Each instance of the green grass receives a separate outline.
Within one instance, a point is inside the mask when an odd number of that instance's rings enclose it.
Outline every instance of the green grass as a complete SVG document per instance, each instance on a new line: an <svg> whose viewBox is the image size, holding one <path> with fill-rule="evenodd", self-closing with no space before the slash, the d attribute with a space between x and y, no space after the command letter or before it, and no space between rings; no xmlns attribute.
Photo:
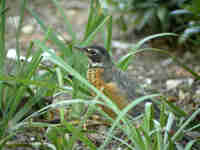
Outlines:
<svg viewBox="0 0 200 150"><path fill-rule="evenodd" d="M188 129L188 126L195 117L199 114L200 108L189 117L183 121L175 116L184 117L186 115L184 111L170 103L165 101L164 98L160 101L160 118L155 120L155 111L151 103L145 104L145 111L140 118L132 118L127 116L127 112L135 107L140 103L148 99L152 99L161 94L148 95L138 98L131 103L127 107L120 111L112 101L92 85L85 79L85 73L87 66L87 58L79 52L73 50L73 45L84 46L90 45L95 39L97 34L103 32L102 36L104 40L104 46L111 52L112 28L112 16L109 16L101 7L99 2L91 0L90 3L88 22L85 27L84 39L80 42L77 38L76 33L72 31L72 26L64 14L63 10L59 5L58 0L52 0L52 2L58 9L64 19L68 34L72 37L71 43L65 43L57 38L59 34L55 31L57 30L47 27L34 10L30 9L25 0L20 1L21 14L20 25L23 21L24 11L27 10L35 19L45 33L44 41L36 40L30 43L25 61L23 63L17 58L17 64L12 68L16 68L11 73L7 73L5 69L6 54L4 37L5 23L6 18L4 14L1 15L1 24L0 28L1 42L1 72L3 72L0 76L0 101L1 115L0 123L1 127L0 132L0 148L9 147L15 148L20 147L39 147L44 149L49 148L62 150L63 149L74 149L75 145L81 141L86 147L92 150L100 149L101 150L106 149L107 146L114 141L121 147L125 149L142 150L172 150L179 147L179 149L188 150L192 149L192 145L198 143L197 139L190 140L185 147L181 145L179 141L184 137L186 133L195 128L195 125ZM83 126L91 115L97 111L110 121L111 126L105 134L101 133L105 138L100 147L97 147L92 140L87 135L96 131L84 130ZM13 141L13 137L18 134L25 134L29 128L38 129L49 128L45 133L49 143L45 143L41 140L37 140L38 143L18 144L11 144L7 141ZM151 39L163 36L178 36L172 33L164 33L147 37L139 42L131 48L129 53L120 59L117 66L123 70L126 70L136 52L153 50L159 52L163 51L156 49L141 49L142 44ZM61 122L59 124L47 123L43 120L39 121L34 121L42 116L44 117L48 112L54 110L59 110ZM44 103L47 97L53 97L65 93L71 95L72 99L60 101L48 105ZM113 110L117 114L117 118L114 120L110 118L95 105L100 104L105 105ZM45 44L48 39L56 46L56 50L60 52L60 57L50 50L51 48ZM50 55L46 58L52 63L51 67L45 65L41 62L43 58L42 55L45 51ZM21 24L17 30L16 39L17 43L17 54L20 55L19 40L21 29ZM64 110L72 107L72 111L70 120L65 120ZM98 95L89 101L90 96L87 91L93 91ZM180 124L172 135L171 132L174 124ZM80 120L79 124L75 125L71 122L75 119ZM124 135L123 138L115 134L120 131ZM27 61L30 56L31 53L33 58L30 63ZM67 75L73 75L73 80L69 79ZM5 9L7 5L2 5L1 11ZM77 60L82 60L81 64L77 64ZM193 71L185 67L186 70L192 72L196 75ZM140 119L140 127L136 125ZM43 75L37 72L43 70ZM103 99L106 102L99 101L99 98ZM173 59L178 63L178 58ZM37 130L38 133L39 139L41 135ZM32 50L37 48L37 52ZM84 114L81 110L86 111ZM22 103L24 107L20 107ZM86 104L88 109L86 110Z"/></svg>

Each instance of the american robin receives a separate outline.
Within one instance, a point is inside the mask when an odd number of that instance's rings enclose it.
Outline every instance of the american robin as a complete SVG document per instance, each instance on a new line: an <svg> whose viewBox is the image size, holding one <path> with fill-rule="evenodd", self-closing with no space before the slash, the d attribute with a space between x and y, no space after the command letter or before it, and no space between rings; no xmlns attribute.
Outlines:
<svg viewBox="0 0 200 150"><path fill-rule="evenodd" d="M104 90L102 92L107 96L117 105L119 109L122 109L127 106L129 102L135 99L138 95L139 94L138 89L138 85L135 80L128 78L127 73L120 70L116 67L112 61L111 57L108 52L104 47L98 46L90 46L88 47L81 48L77 47L76 48L82 51L88 56L89 60L89 67L87 73L87 78L90 83L94 85L97 89L102 90ZM110 109L101 105L99 105L105 113L106 112L110 117L115 118L116 114ZM134 113L132 114L138 114L138 112L141 112L142 107L137 107L137 110L134 109Z"/></svg>

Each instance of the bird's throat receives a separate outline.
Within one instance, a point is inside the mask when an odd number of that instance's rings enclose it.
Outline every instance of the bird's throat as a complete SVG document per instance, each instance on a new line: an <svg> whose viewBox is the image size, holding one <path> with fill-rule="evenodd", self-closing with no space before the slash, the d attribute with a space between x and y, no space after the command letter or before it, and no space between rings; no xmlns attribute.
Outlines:
<svg viewBox="0 0 200 150"><path fill-rule="evenodd" d="M101 63L89 62L89 68L103 68L104 67L103 63Z"/></svg>

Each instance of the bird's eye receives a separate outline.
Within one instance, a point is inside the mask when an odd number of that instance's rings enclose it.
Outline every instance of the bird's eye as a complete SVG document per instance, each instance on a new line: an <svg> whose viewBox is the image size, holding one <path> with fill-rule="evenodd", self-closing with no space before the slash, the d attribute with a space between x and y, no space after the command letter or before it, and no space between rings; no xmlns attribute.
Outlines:
<svg viewBox="0 0 200 150"><path fill-rule="evenodd" d="M92 50L90 52L91 55L96 55L98 53L96 51Z"/></svg>

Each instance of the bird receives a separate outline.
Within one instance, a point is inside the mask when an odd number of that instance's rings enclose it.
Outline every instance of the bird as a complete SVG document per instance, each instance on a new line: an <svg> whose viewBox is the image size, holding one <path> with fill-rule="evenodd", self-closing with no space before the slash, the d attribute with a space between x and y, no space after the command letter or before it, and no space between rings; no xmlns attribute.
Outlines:
<svg viewBox="0 0 200 150"><path fill-rule="evenodd" d="M99 90L102 90L103 93L111 99L113 103L117 105L117 107L121 110L127 106L130 102L136 99L136 97L141 96L140 87L139 87L137 82L129 77L127 73L123 71L116 67L117 66L113 63L112 58L106 49L102 46L97 45L93 45L91 46L83 47L79 47L75 46L75 48L80 50L81 51L88 57L89 61L89 63L87 73L87 80L94 86ZM116 115L111 109L99 104L98 106L100 106L102 110L106 113L112 118L116 118ZM139 114L144 108L144 107L138 106L130 113L135 116ZM95 96L94 92L92 95Z"/></svg>

